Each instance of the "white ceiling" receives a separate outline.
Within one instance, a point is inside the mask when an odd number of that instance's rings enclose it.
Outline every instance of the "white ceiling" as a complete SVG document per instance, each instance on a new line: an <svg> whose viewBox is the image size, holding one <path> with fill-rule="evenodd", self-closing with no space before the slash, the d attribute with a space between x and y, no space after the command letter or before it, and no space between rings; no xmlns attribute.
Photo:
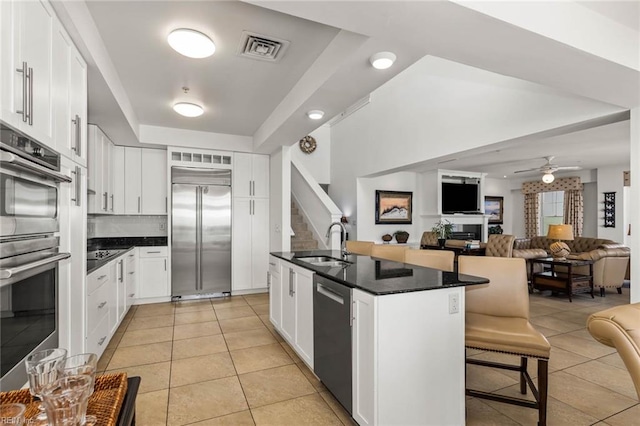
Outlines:
<svg viewBox="0 0 640 426"><path fill-rule="evenodd" d="M153 143L140 138L140 126L155 126L220 134L251 136L255 151L269 153L281 145L290 145L319 125L303 114L310 109L324 109L326 122L423 57L431 55L548 86L573 96L577 95L628 108L640 104L640 66L630 68L611 58L599 57L597 50L585 51L566 40L558 41L544 31L557 28L524 29L505 20L464 1L357 1L180 1L64 0L53 5L89 64L90 99L89 106L90 121L98 123L117 144ZM414 169L437 167L484 171L500 178L525 165L544 163L543 156L556 155L555 163L585 166L628 162L628 126L620 123L551 137L543 135L489 147L482 152L461 153L455 160L439 166L440 158L428 164L414 165ZM604 26L599 29L599 39L633 30L639 33L640 2L577 2L602 17ZM200 60L186 58L173 51L165 42L168 32L179 27L191 27L210 35L218 49L212 57ZM291 43L280 62L271 63L236 56L243 30L287 40ZM180 117L171 110L171 104L181 98L183 85L190 88L189 96L204 103L205 115L194 119ZM399 56L390 70L378 71L368 65L370 54L389 49ZM546 7L542 4L527 3L529 7ZM105 55L95 48L103 43Z"/></svg>

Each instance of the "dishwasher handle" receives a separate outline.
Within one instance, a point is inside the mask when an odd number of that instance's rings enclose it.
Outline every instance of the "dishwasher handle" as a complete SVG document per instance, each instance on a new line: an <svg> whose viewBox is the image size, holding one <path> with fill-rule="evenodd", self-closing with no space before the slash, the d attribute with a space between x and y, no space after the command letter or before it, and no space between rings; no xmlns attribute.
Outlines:
<svg viewBox="0 0 640 426"><path fill-rule="evenodd" d="M321 294L334 301L342 305L344 305L344 297L318 282L317 284L316 282L316 289L317 293Z"/></svg>

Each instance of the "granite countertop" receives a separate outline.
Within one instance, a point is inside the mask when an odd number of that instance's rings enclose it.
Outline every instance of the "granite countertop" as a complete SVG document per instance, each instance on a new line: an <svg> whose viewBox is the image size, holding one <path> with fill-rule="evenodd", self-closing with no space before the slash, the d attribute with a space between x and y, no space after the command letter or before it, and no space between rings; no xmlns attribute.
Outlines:
<svg viewBox="0 0 640 426"><path fill-rule="evenodd" d="M338 282L350 287L359 289L375 295L383 295L473 285L489 283L488 279L479 277L401 263L358 255L348 255L345 260L351 263L344 267L318 266L297 259L298 257L311 256L328 256L341 260L340 251L322 250L312 251L280 252L270 253L274 256L314 272L321 276Z"/></svg>
<svg viewBox="0 0 640 426"><path fill-rule="evenodd" d="M132 249L137 246L167 246L167 237L119 237L115 238L95 238L87 240L87 251L90 252L100 250L114 251L109 256L99 259L88 259L86 267L87 275L100 268L111 260Z"/></svg>

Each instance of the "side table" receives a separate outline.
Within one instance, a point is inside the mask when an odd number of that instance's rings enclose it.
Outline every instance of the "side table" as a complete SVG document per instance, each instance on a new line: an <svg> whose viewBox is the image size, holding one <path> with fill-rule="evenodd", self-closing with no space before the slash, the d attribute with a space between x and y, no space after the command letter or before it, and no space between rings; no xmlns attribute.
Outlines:
<svg viewBox="0 0 640 426"><path fill-rule="evenodd" d="M593 278L593 261L589 260L557 259L551 258L529 259L531 282L531 289L544 290L549 290L567 293L570 303L572 294L585 293L590 293L591 297L594 298ZM584 266L589 265L589 275L573 273L573 268L577 266ZM537 263L550 267L549 269L542 272L533 273L533 265Z"/></svg>

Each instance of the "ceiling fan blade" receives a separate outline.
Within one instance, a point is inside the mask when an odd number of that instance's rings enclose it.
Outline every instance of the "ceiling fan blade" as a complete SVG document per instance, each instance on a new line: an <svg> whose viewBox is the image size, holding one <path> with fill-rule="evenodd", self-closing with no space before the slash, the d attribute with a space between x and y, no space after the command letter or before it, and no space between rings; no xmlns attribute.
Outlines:
<svg viewBox="0 0 640 426"><path fill-rule="evenodd" d="M579 166L555 166L556 170L578 170L583 169Z"/></svg>
<svg viewBox="0 0 640 426"><path fill-rule="evenodd" d="M533 169L528 169L515 171L512 173L517 173L532 172L536 171L539 172L540 170L540 168L531 168Z"/></svg>

